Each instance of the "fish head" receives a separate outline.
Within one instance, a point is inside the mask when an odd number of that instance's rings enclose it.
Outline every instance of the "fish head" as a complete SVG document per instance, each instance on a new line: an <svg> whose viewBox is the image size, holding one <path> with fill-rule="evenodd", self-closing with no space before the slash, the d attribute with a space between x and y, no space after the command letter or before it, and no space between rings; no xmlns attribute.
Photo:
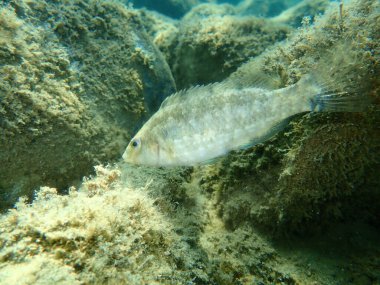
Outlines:
<svg viewBox="0 0 380 285"><path fill-rule="evenodd" d="M130 142L127 147L123 155L123 160L128 163L141 165L152 166L168 166L173 164L172 162L173 160L171 156L170 152L167 147L163 148L163 144L159 137L155 137L155 136L142 130L136 134Z"/></svg>

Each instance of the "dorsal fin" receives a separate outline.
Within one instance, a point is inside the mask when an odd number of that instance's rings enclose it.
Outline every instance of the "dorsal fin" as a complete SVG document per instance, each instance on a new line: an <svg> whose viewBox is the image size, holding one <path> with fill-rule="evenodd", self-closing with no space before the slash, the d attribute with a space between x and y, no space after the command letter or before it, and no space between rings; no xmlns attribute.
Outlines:
<svg viewBox="0 0 380 285"><path fill-rule="evenodd" d="M189 100L193 99L198 96L209 96L221 94L227 90L236 90L243 89L249 87L259 87L261 82L263 86L267 87L265 83L264 77L261 77L261 81L259 77L256 82L258 86L245 84L239 80L227 80L220 82L213 83L206 85L196 85L187 89L181 90L173 94L165 99L161 104L160 108L164 108L176 104L183 103Z"/></svg>
<svg viewBox="0 0 380 285"><path fill-rule="evenodd" d="M165 98L165 99L161 104L160 109L168 106L174 103L174 102L178 102L180 96L181 97L182 97L186 95L187 91L186 89L182 90L181 90Z"/></svg>
<svg viewBox="0 0 380 285"><path fill-rule="evenodd" d="M164 108L170 106L174 104L182 103L191 98L194 98L194 96L207 96L207 93L212 94L216 91L220 91L224 90L229 87L230 83L218 82L217 83L213 83L206 85L199 85L193 86L188 89L181 90L173 94L165 99L162 103L160 108Z"/></svg>

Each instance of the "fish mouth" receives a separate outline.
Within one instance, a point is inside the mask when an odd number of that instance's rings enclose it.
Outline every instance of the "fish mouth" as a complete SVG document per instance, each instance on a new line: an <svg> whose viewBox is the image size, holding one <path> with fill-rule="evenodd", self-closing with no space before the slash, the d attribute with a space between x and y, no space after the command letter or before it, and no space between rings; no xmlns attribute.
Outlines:
<svg viewBox="0 0 380 285"><path fill-rule="evenodd" d="M128 158L127 151L126 149L122 156L122 159L127 162L128 162Z"/></svg>
<svg viewBox="0 0 380 285"><path fill-rule="evenodd" d="M132 165L139 164L135 159L134 155L132 154L134 153L130 153L130 150L127 146L127 148L124 152L122 156L123 161L129 164L134 164Z"/></svg>

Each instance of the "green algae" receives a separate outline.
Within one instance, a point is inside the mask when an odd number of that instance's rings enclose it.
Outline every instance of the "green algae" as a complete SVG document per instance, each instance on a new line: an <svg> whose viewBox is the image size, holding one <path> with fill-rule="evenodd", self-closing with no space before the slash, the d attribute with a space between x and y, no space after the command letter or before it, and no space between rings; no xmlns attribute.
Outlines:
<svg viewBox="0 0 380 285"><path fill-rule="evenodd" d="M302 233L306 231L318 231L327 224L354 219L375 220L378 209L378 181L375 174L378 170L379 133L376 125L379 120L378 113L374 110L361 114L315 114L301 115L291 123L290 127L272 141L242 153L228 157L221 165L218 176L206 180L212 183L207 188L218 189L221 207L221 215L232 228L247 221L263 226L271 231ZM277 79L277 87L291 85L319 61L319 68L326 70L323 76L332 78L336 89L342 85L347 88L361 88L357 92L375 96L378 92L378 43L375 39L378 32L378 12L377 2L370 5L365 1L350 5L346 10L344 26L341 26L338 7L329 10L328 14L312 27L306 27L285 43L242 66L229 80L240 81L245 84L261 74L269 74ZM357 41L349 46L346 39L356 37ZM350 86L350 79L355 80L356 87ZM368 199L375 201L363 208ZM367 28L358 30L358 22ZM240 193L245 187L251 190ZM216 187L212 181L216 181Z"/></svg>
<svg viewBox="0 0 380 285"><path fill-rule="evenodd" d="M68 195L58 195L56 189L44 187L37 192L35 201L29 206L22 198L15 209L0 218L0 285L12 281L21 284L42 284L52 282L59 284L185 284L189 282L196 284L313 284L345 284L351 280L370 284L378 278L376 269L378 234L362 226L337 228L335 233L329 232L329 236L279 242L270 241L248 224L241 225L232 231L226 227L218 212L217 202L211 193L205 192L199 185L201 177L188 168L176 169L132 168L122 165L114 167L96 167L97 176L87 178L80 189L71 188ZM350 239L342 240L343 231ZM332 254L324 255L325 250ZM210 172L213 167L207 167Z"/></svg>
<svg viewBox="0 0 380 285"><path fill-rule="evenodd" d="M323 14L329 5L329 1L323 0L311 0L309 1L302 1L295 5L288 8L278 15L274 16L272 20L279 23L286 23L289 25L296 27L300 27L305 20L312 22L313 20L312 18L317 15Z"/></svg>
<svg viewBox="0 0 380 285"><path fill-rule="evenodd" d="M85 181L80 191L71 188L68 196L58 196L56 189L45 187L39 191L32 206L27 206L23 200L17 204L17 210L13 210L1 221L1 274L1 285L13 279L17 284L29 284L33 281L51 283L59 276L67 274L67 278L62 278L58 284L72 284L73 280L81 283L92 284L161 284L160 278L172 276L177 264L181 261L186 266L186 258L178 254L182 251L187 251L188 245L182 242L177 235L173 233L171 226L153 205L154 200L146 196L144 188L131 190L123 187L118 179L120 171L97 166L97 178ZM43 275L35 276L41 262L52 264L54 270ZM27 271L21 276L8 275L17 266L13 265L18 263L18 267L34 266L33 270ZM19 249L14 252L14 246ZM180 280L185 280L183 276Z"/></svg>
<svg viewBox="0 0 380 285"><path fill-rule="evenodd" d="M192 9L181 21L177 30L172 32L171 38L173 42L164 42L158 45L165 55L172 70L178 89L188 88L193 85L200 84L205 84L223 80L251 57L254 57L260 54L268 47L279 41L283 40L290 31L287 26L279 24L274 24L269 20L250 17L244 17L238 16L233 8L229 6L222 6L207 4L203 4ZM167 49L167 44L171 47Z"/></svg>
<svg viewBox="0 0 380 285"><path fill-rule="evenodd" d="M316 15L325 11L328 5L328 0L321 1L307 1L294 6L275 17L271 18L255 17L248 13L249 17L241 11L248 11L247 5L254 5L255 9L259 9L256 4L243 3L236 7L231 5L201 4L194 7L179 21L168 20L147 11L143 11L145 27L153 36L155 44L160 48L171 67L178 89L188 88L194 85L211 83L223 80L249 59L257 56L276 43L282 41L294 28L302 25L303 16Z"/></svg>
<svg viewBox="0 0 380 285"><path fill-rule="evenodd" d="M379 196L378 166L379 148L378 111L373 107L368 112L355 114L302 114L294 118L288 128L266 143L230 155L211 165L192 168L168 169L126 166L96 167L96 176L85 178L82 187L69 189L67 195L59 195L57 190L50 187L42 187L36 194L32 205L22 198L15 208L0 217L0 284L14 283L25 284L304 284L378 284L380 279L379 264ZM227 79L240 84L251 84L264 74L276 79L269 82L279 88L292 84L317 65L320 70L329 67L326 77L332 77L337 87L352 87L349 82L355 82L362 94L368 94L378 100L379 88L379 4L375 1L360 0L344 6L343 23L337 5L333 6L310 27L307 22L286 41L279 43L242 66ZM5 51L15 63L31 50L16 35L22 35L22 21L12 12L7 12L9 19L0 31L13 40ZM171 37L176 31L177 22L167 21L163 18L149 15L154 23L161 22L168 32L151 32L155 42L166 45L168 53L177 43ZM75 81L79 71L69 69ZM53 177L68 182L64 174ZM70 59L70 55L64 52L60 59ZM111 141L112 131L107 138Z"/></svg>
<svg viewBox="0 0 380 285"><path fill-rule="evenodd" d="M13 204L20 195L30 194L39 185L49 185L63 189L80 181L82 176L90 173L94 164L119 158L125 143L131 136L134 128L149 114L155 111L163 99L176 89L169 69L161 54L142 29L138 14L117 3L90 1L84 4L80 1L56 2L15 0L0 9L0 26L1 40L0 44L1 118L0 160L3 162L0 167L0 208L6 208Z"/></svg>

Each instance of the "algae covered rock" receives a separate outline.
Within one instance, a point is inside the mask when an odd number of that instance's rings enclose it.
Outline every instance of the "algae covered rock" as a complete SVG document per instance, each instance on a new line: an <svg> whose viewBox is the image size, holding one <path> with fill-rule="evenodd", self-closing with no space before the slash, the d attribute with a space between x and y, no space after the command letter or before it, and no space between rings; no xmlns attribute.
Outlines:
<svg viewBox="0 0 380 285"><path fill-rule="evenodd" d="M150 56L156 52L140 28L140 20L136 12L118 4L99 1L65 1L55 2L14 0L0 11L0 78L1 130L5 135L0 142L1 176L2 196L17 192L4 191L20 189L20 195L25 193L26 186L46 184L37 191L32 204L22 197L15 208L0 216L0 284L254 284L376 284L380 283L379 210L379 114L374 106L366 113L346 114L300 114L292 120L288 128L267 142L229 155L214 164L189 168L149 168L122 164L110 167L96 166L96 176L84 179L80 187L70 187L63 196L53 185L70 185L74 173L79 179L95 159L102 160L121 147L140 118L156 108L161 90L172 89L174 85L165 66L158 76L159 52L155 64ZM326 71L326 82L333 82L336 89L346 87L379 100L379 1L355 0L341 12L336 3L311 26L307 21L285 41L268 47L234 72L225 80L252 87L260 79L269 77L274 80L259 82L273 88L289 86L316 68ZM178 43L175 36L182 23L148 12L137 12L150 21L144 24L153 40L169 56ZM220 17L241 23L236 15L228 12L231 6L218 7ZM204 16L193 18L200 23L214 16L211 10L198 11ZM211 28L209 38L215 33L215 41L227 35ZM303 235L303 239L281 239L294 233ZM313 238L306 234L322 230L323 234ZM165 84L155 91L156 79ZM200 80L209 80L206 72ZM332 224L335 229L324 232Z"/></svg>
<svg viewBox="0 0 380 285"><path fill-rule="evenodd" d="M320 14L323 14L326 9L329 5L329 0L309 0L297 1L289 0L291 1L283 0L270 1L254 0L246 0L240 2L236 9L237 13L244 15L252 15L260 17L268 17L274 20L279 22L288 24L296 27L300 26L303 18L306 17L313 17Z"/></svg>
<svg viewBox="0 0 380 285"><path fill-rule="evenodd" d="M194 284L230 284L236 280L236 275L257 271L256 281L268 280L267 274L289 281L284 284L295 284L293 280L272 264L263 264L273 262L278 258L268 244L255 234L242 230L235 233L226 233L223 227L219 228L207 222L206 201L197 188L189 185L186 181L188 170L136 169L96 166L96 177L86 179L80 189L70 188L69 195L59 196L55 188L43 187L38 191L33 204L26 204L25 199L21 199L12 210L0 217L0 284L16 283L21 284L162 284L185 284L190 281ZM247 238L243 244L250 249L239 248L244 258L254 270L248 269L240 259L239 251L235 251L226 259L225 245L240 243L241 234ZM182 193L182 197L188 196L187 202L176 200L167 190L185 187L187 193ZM262 253L252 259L252 254L258 252ZM142 183L146 183L142 188L136 187Z"/></svg>
<svg viewBox="0 0 380 285"><path fill-rule="evenodd" d="M269 18L257 17L252 15L263 16L251 12L246 1L237 6L226 4L219 5L206 3L195 6L179 20L171 19L153 11L144 10L140 11L146 29L156 45L163 53L172 70L178 89L188 88L194 85L211 83L223 80L249 59L259 55L274 44L283 40L296 27L301 26L303 20L309 24L313 21L313 17L325 11L328 5L328 0L315 0L311 1L303 1L297 4L289 3L279 10L280 14L275 17ZM260 11L259 7L251 1L250 4ZM266 5L269 3L263 0L262 5Z"/></svg>
<svg viewBox="0 0 380 285"><path fill-rule="evenodd" d="M243 17L234 15L235 12L232 6L226 5L218 6L220 5L202 4L192 9L183 19L180 23L176 38L169 55L165 53L177 84L178 89L188 88L193 85L200 84L205 84L223 80L240 66L245 61L260 54L267 48L279 41L283 40L290 31L288 27L278 24L274 25L269 20L252 17Z"/></svg>
<svg viewBox="0 0 380 285"><path fill-rule="evenodd" d="M24 200L19 201L14 209L1 218L0 241L0 284L154 284L162 284L171 280L177 284L184 284L188 280L195 277L190 275L192 266L197 264L193 254L189 254L189 247L174 231L169 221L154 205L155 201L146 195L148 185L143 188L129 188L123 185L119 169L96 166L97 178L85 180L80 192L71 187L68 195L60 196L54 188L44 187L40 189L32 205L27 205ZM23 272L21 276L16 273Z"/></svg>
<svg viewBox="0 0 380 285"><path fill-rule="evenodd" d="M172 56L172 53L177 43L178 33L178 28L180 20L173 19L156 12L143 9L139 11L141 20L148 34L154 43L159 49L163 54L166 60L169 61Z"/></svg>
<svg viewBox="0 0 380 285"><path fill-rule="evenodd" d="M327 8L329 7L330 1L326 0L304 0L289 8L278 15L272 18L275 22L281 23L285 23L292 26L297 27L301 26L304 21L313 22L313 17L318 16L324 13Z"/></svg>
<svg viewBox="0 0 380 285"><path fill-rule="evenodd" d="M205 189L217 195L219 202L219 213L229 228L234 229L238 228L243 224L249 223L280 234L317 232L334 223L343 221L360 220L372 224L378 224L379 200L379 181L376 176L379 171L379 140L380 134L377 126L380 119L375 105L363 113L315 113L300 115L293 119L289 127L270 141L250 149L232 154L219 163L211 174L206 174L202 181ZM375 103L379 93L379 41L375 39L379 33L379 1L356 1L344 7L344 19L341 15L339 7L332 5L324 17L320 18L315 25L305 27L290 37L287 43L283 43L247 63L237 70L228 80L252 84L261 76L269 76L277 80L272 80L275 88L288 86L316 68L336 90L345 90L374 98Z"/></svg>
<svg viewBox="0 0 380 285"><path fill-rule="evenodd" d="M0 82L0 125L2 134L0 140L0 207L8 207L21 195L30 194L35 187L46 185L63 188L80 180L82 176L90 172L95 162L112 160L119 157L134 129L144 117L154 112L164 98L176 89L169 69L159 50L154 46L145 32L135 11L115 2L97 1L65 1L55 2L40 0L32 1L10 0L0 8Z"/></svg>
<svg viewBox="0 0 380 285"><path fill-rule="evenodd" d="M0 284L176 284L289 284L308 284L328 282L332 284L343 284L349 281L378 280L376 268L368 270L378 264L378 238L375 234L365 235L365 246L359 245L364 236L357 233L348 240L342 240L341 232L334 236L338 244L331 244L335 240L317 238L317 246L306 242L300 247L301 241L286 241L287 248L266 239L248 224L239 226L233 231L225 227L225 221L218 214L218 201L215 196L199 187L198 182L202 177L188 169L160 169L121 165L114 167L96 166L96 177L86 178L80 189L70 188L68 195L58 195L57 190L49 187L41 187L32 204L27 204L25 199L20 199L15 208L0 216ZM350 245L350 249L342 254L340 245ZM320 254L324 251L330 252L327 259L332 265L326 264L326 257ZM208 168L210 176L214 169ZM357 255L358 248L363 255Z"/></svg>

